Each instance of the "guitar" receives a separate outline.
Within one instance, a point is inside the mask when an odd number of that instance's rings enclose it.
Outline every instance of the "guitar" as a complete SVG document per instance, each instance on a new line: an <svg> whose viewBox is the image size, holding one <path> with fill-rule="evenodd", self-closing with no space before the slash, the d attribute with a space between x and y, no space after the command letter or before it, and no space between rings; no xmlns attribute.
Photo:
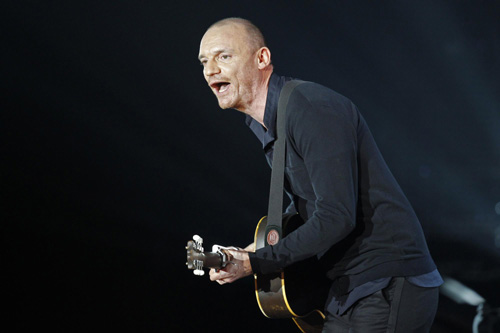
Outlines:
<svg viewBox="0 0 500 333"><path fill-rule="evenodd" d="M212 252L205 252L203 246L203 240L199 235L194 235L192 240L188 241L186 248L187 252L187 260L186 264L189 269L193 269L193 272L195 275L202 276L205 274L203 268L208 268L221 269L225 267L229 262L229 255L224 250L231 248L228 248L216 245L213 245Z"/></svg>
<svg viewBox="0 0 500 333"><path fill-rule="evenodd" d="M269 274L254 274L256 298L261 311L267 318L292 318L302 332L312 333L321 332L325 316L321 311L324 307L331 283L321 270L316 258L314 257L291 265L280 272ZM204 252L202 245L202 239L196 235L187 245L187 265L189 269L194 269L194 275L204 275L203 267L218 269L224 268L230 260L224 251L226 248L216 245L212 248L212 252ZM282 221L283 238L304 223L298 214L284 216ZM266 234L267 218L263 217L258 223L255 233L255 241L256 249L266 246Z"/></svg>

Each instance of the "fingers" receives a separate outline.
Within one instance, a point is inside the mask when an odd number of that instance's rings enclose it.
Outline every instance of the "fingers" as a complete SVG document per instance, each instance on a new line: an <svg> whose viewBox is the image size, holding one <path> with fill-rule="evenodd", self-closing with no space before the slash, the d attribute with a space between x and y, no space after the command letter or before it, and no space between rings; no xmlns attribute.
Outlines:
<svg viewBox="0 0 500 333"><path fill-rule="evenodd" d="M231 283L243 277L250 275L252 271L249 259L249 256L247 251L243 249L234 247L226 247L222 249L227 255L229 261L225 267L225 268L219 270L211 269L209 273L210 279L211 281L215 281L220 284Z"/></svg>
<svg viewBox="0 0 500 333"><path fill-rule="evenodd" d="M234 277L235 275L236 274L227 272L224 270L220 270L216 271L215 269L211 269L209 273L211 281L215 281L220 284L230 283L234 281Z"/></svg>
<svg viewBox="0 0 500 333"><path fill-rule="evenodd" d="M240 248L237 249L229 249L228 251L230 255L231 259L231 261L236 262L243 260L244 260L245 254L248 252Z"/></svg>

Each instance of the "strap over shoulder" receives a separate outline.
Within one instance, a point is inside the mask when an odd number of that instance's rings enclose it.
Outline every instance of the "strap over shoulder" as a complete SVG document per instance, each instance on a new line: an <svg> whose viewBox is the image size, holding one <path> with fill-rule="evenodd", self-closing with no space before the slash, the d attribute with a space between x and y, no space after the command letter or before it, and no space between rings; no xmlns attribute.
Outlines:
<svg viewBox="0 0 500 333"><path fill-rule="evenodd" d="M300 80L291 80L285 84L281 91L278 103L276 133L277 138L274 144L270 190L268 211L266 235L273 234L273 237L265 237L269 240L274 240L268 244L273 246L282 238L282 224L283 202L283 188L285 161L286 131L285 132L286 109L291 95L294 89L299 85L305 82Z"/></svg>

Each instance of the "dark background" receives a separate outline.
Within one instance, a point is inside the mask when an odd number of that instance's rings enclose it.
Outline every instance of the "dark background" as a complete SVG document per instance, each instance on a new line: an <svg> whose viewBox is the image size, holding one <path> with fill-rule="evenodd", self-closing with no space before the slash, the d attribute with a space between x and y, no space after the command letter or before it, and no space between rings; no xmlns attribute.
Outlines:
<svg viewBox="0 0 500 333"><path fill-rule="evenodd" d="M257 140L244 124L242 115L232 110L221 110L205 82L197 59L199 42L207 26L219 19L233 15L248 18L261 28L270 46L276 73L321 83L353 99L367 120L383 154L419 216L440 271L479 292L494 307L500 306L500 81L500 2L496 1L216 1L211 2L125 1L7 1L0 4L1 19L2 108L0 117L2 194L1 250L2 302L9 309L2 314L2 331L25 332L43 328L58 332L119 331L156 332L218 332L296 332L291 322L265 319L256 306L251 277L223 287L193 275L185 266L185 243L196 233L204 237L206 249L215 244L246 246L252 239L257 220L266 213L269 171ZM457 304L442 295L433 332L470 332L476 308Z"/></svg>

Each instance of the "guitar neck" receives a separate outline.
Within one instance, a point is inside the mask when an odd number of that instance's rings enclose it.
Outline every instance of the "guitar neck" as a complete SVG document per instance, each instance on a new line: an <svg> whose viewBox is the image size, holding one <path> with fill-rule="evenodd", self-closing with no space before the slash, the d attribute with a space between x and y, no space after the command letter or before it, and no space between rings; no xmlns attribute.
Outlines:
<svg viewBox="0 0 500 333"><path fill-rule="evenodd" d="M219 253L211 252L205 252L201 255L203 255L203 266L207 268L211 268L218 269L222 268L223 259L221 255Z"/></svg>

